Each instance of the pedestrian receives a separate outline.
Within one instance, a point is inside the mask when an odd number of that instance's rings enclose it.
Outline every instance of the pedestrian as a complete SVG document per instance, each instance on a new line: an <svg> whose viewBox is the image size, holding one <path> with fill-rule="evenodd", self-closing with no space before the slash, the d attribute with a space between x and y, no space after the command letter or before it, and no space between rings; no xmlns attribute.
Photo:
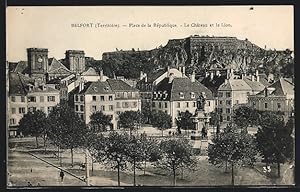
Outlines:
<svg viewBox="0 0 300 192"><path fill-rule="evenodd" d="M61 169L60 174L61 182L63 182L64 174L64 173Z"/></svg>
<svg viewBox="0 0 300 192"><path fill-rule="evenodd" d="M31 187L32 186L31 182L28 182L28 186Z"/></svg>

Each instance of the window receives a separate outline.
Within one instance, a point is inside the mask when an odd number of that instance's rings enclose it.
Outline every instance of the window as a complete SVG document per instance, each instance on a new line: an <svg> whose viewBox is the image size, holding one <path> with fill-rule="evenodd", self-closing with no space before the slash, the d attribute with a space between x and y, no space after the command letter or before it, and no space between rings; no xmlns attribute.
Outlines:
<svg viewBox="0 0 300 192"><path fill-rule="evenodd" d="M196 107L196 102L193 102L193 107Z"/></svg>
<svg viewBox="0 0 300 192"><path fill-rule="evenodd" d="M161 102L157 103L159 104L159 108L162 108L162 103Z"/></svg>
<svg viewBox="0 0 300 192"><path fill-rule="evenodd" d="M45 112L45 108L44 107L40 107L40 110L43 112Z"/></svg>
<svg viewBox="0 0 300 192"><path fill-rule="evenodd" d="M92 101L96 101L96 96L92 96Z"/></svg>
<svg viewBox="0 0 300 192"><path fill-rule="evenodd" d="M129 108L129 103L127 102L123 102L122 105L123 108Z"/></svg>
<svg viewBox="0 0 300 192"><path fill-rule="evenodd" d="M49 113L50 112L53 110L53 106L52 108L51 106L47 108Z"/></svg>
<svg viewBox="0 0 300 192"><path fill-rule="evenodd" d="M195 98L195 93L193 92L191 92L191 98Z"/></svg>
<svg viewBox="0 0 300 192"><path fill-rule="evenodd" d="M155 107L155 102L152 102L152 107Z"/></svg>
<svg viewBox="0 0 300 192"><path fill-rule="evenodd" d="M227 121L230 121L230 116L227 116Z"/></svg>
<svg viewBox="0 0 300 192"><path fill-rule="evenodd" d="M55 100L55 96L48 96L48 102L54 102Z"/></svg>
<svg viewBox="0 0 300 192"><path fill-rule="evenodd" d="M127 96L127 92L124 92L124 98L125 98L129 97Z"/></svg>
<svg viewBox="0 0 300 192"><path fill-rule="evenodd" d="M117 102L116 105L117 108L121 108L121 106L120 102Z"/></svg>
<svg viewBox="0 0 300 192"><path fill-rule="evenodd" d="M168 103L167 102L163 103L165 104L165 108L169 107L168 106Z"/></svg>
<svg viewBox="0 0 300 192"><path fill-rule="evenodd" d="M188 109L189 105L189 102L186 102L186 106Z"/></svg>
<svg viewBox="0 0 300 192"><path fill-rule="evenodd" d="M218 95L218 97L223 97L223 92L219 92Z"/></svg>
<svg viewBox="0 0 300 192"><path fill-rule="evenodd" d="M16 124L16 120L13 118L11 119L10 120L10 125L12 125Z"/></svg>
<svg viewBox="0 0 300 192"><path fill-rule="evenodd" d="M268 108L268 103L264 103L265 110L266 109Z"/></svg>
<svg viewBox="0 0 300 192"><path fill-rule="evenodd" d="M222 105L222 101L219 101L219 105Z"/></svg>
<svg viewBox="0 0 300 192"><path fill-rule="evenodd" d="M44 96L40 96L40 102L44 102Z"/></svg>
<svg viewBox="0 0 300 192"><path fill-rule="evenodd" d="M178 111L177 112L177 116L180 116L180 113L182 112Z"/></svg>
<svg viewBox="0 0 300 192"><path fill-rule="evenodd" d="M165 109L165 113L168 113L167 109L166 111Z"/></svg>
<svg viewBox="0 0 300 192"><path fill-rule="evenodd" d="M231 97L231 92L226 92L226 97Z"/></svg>
<svg viewBox="0 0 300 192"><path fill-rule="evenodd" d="M227 100L226 103L226 105L231 105L231 100Z"/></svg>
<svg viewBox="0 0 300 192"><path fill-rule="evenodd" d="M185 98L184 97L184 93L182 92L179 93L181 99Z"/></svg>
<svg viewBox="0 0 300 192"><path fill-rule="evenodd" d="M239 104L239 100L236 100L236 104Z"/></svg>
<svg viewBox="0 0 300 192"><path fill-rule="evenodd" d="M16 109L15 108L11 108L12 114L15 114L16 113Z"/></svg>
<svg viewBox="0 0 300 192"><path fill-rule="evenodd" d="M120 111L116 111L116 114L119 115L122 113Z"/></svg>
<svg viewBox="0 0 300 192"><path fill-rule="evenodd" d="M14 102L16 101L15 96L11 96L11 101Z"/></svg>
<svg viewBox="0 0 300 192"><path fill-rule="evenodd" d="M25 112L25 107L20 107L19 109L19 113L22 114L26 113Z"/></svg>
<svg viewBox="0 0 300 192"><path fill-rule="evenodd" d="M177 108L180 108L180 102L177 102Z"/></svg>
<svg viewBox="0 0 300 192"><path fill-rule="evenodd" d="M210 101L207 101L207 105L210 106Z"/></svg>
<svg viewBox="0 0 300 192"><path fill-rule="evenodd" d="M78 105L75 105L75 111L79 111Z"/></svg>
<svg viewBox="0 0 300 192"><path fill-rule="evenodd" d="M223 112L222 108L219 108L219 112L222 113L223 113Z"/></svg>
<svg viewBox="0 0 300 192"><path fill-rule="evenodd" d="M230 108L226 108L226 113L230 113Z"/></svg>
<svg viewBox="0 0 300 192"><path fill-rule="evenodd" d="M105 111L105 106L103 105L101 105L101 111Z"/></svg>
<svg viewBox="0 0 300 192"><path fill-rule="evenodd" d="M28 110L29 112L33 112L36 111L36 107L29 107Z"/></svg>
<svg viewBox="0 0 300 192"><path fill-rule="evenodd" d="M28 98L29 102L36 102L36 97L32 96Z"/></svg>
<svg viewBox="0 0 300 192"><path fill-rule="evenodd" d="M135 102L132 102L132 108L136 108L137 106L137 102L133 101Z"/></svg>
<svg viewBox="0 0 300 192"><path fill-rule="evenodd" d="M84 111L84 106L82 105L80 105L80 111Z"/></svg>
<svg viewBox="0 0 300 192"><path fill-rule="evenodd" d="M113 100L113 96L109 96L109 101L112 101Z"/></svg>
<svg viewBox="0 0 300 192"><path fill-rule="evenodd" d="M84 96L80 96L80 101L84 101Z"/></svg>
<svg viewBox="0 0 300 192"><path fill-rule="evenodd" d="M109 111L113 111L113 105L109 105Z"/></svg>
<svg viewBox="0 0 300 192"><path fill-rule="evenodd" d="M78 95L75 95L75 101L78 101Z"/></svg>
<svg viewBox="0 0 300 192"><path fill-rule="evenodd" d="M21 102L25 102L25 97L23 96L21 96Z"/></svg>
<svg viewBox="0 0 300 192"><path fill-rule="evenodd" d="M97 110L97 107L94 105L91 106L91 111L94 112Z"/></svg>
<svg viewBox="0 0 300 192"><path fill-rule="evenodd" d="M104 96L100 96L100 100L102 101L106 100L104 98Z"/></svg>
<svg viewBox="0 0 300 192"><path fill-rule="evenodd" d="M277 103L277 107L280 111L281 107L281 103Z"/></svg>
<svg viewBox="0 0 300 192"><path fill-rule="evenodd" d="M252 102L252 105L255 106L256 106L256 102Z"/></svg>

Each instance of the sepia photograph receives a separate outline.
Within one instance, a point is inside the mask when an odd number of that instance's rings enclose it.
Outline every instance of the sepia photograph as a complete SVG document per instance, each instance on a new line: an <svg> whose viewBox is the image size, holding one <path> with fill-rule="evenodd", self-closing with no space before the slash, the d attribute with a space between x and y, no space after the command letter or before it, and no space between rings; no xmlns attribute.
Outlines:
<svg viewBox="0 0 300 192"><path fill-rule="evenodd" d="M7 189L22 188L29 189L59 187L154 187L258 187L295 187L295 153L294 10L293 5L285 5L151 6L129 6L7 6L6 11L6 71Z"/></svg>

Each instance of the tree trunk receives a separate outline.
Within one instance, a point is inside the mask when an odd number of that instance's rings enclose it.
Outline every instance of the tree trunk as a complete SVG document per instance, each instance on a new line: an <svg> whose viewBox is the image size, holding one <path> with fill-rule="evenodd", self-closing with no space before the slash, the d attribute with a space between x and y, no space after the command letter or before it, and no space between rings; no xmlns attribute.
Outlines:
<svg viewBox="0 0 300 192"><path fill-rule="evenodd" d="M234 165L232 161L231 166L232 164L231 168L232 167L231 171L232 179L232 186L234 186Z"/></svg>
<svg viewBox="0 0 300 192"><path fill-rule="evenodd" d="M43 138L44 142L44 153L46 153L46 136L45 134Z"/></svg>
<svg viewBox="0 0 300 192"><path fill-rule="evenodd" d="M60 157L60 165L62 168L62 151L61 150L59 155Z"/></svg>
<svg viewBox="0 0 300 192"><path fill-rule="evenodd" d="M182 167L181 178L183 180L184 169Z"/></svg>
<svg viewBox="0 0 300 192"><path fill-rule="evenodd" d="M39 148L38 141L38 136L34 137L36 138L36 148Z"/></svg>
<svg viewBox="0 0 300 192"><path fill-rule="evenodd" d="M229 172L228 171L228 161L226 159L225 169L225 173Z"/></svg>
<svg viewBox="0 0 300 192"><path fill-rule="evenodd" d="M176 186L176 171L173 165L173 186Z"/></svg>
<svg viewBox="0 0 300 192"><path fill-rule="evenodd" d="M71 148L71 165L73 168L73 148Z"/></svg>
<svg viewBox="0 0 300 192"><path fill-rule="evenodd" d="M92 160L92 177L93 175L93 163L94 165L93 161L93 157L91 158Z"/></svg>
<svg viewBox="0 0 300 192"><path fill-rule="evenodd" d="M118 163L117 169L118 181L118 186L120 186L120 168Z"/></svg>
<svg viewBox="0 0 300 192"><path fill-rule="evenodd" d="M277 164L278 172L278 176L280 179L280 162L278 160Z"/></svg>
<svg viewBox="0 0 300 192"><path fill-rule="evenodd" d="M136 186L136 172L135 174L136 164L135 166L136 163L134 159L133 164L133 170L134 182L134 186Z"/></svg>
<svg viewBox="0 0 300 192"><path fill-rule="evenodd" d="M146 159L144 162L144 177L145 175L146 163Z"/></svg>

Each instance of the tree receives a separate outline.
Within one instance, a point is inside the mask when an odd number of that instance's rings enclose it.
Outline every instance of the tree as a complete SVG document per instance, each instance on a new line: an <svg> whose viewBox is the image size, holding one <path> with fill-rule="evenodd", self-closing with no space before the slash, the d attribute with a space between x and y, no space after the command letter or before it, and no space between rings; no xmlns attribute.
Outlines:
<svg viewBox="0 0 300 192"><path fill-rule="evenodd" d="M257 125L259 118L259 113L254 109L250 107L246 106L243 105L238 108L234 110L234 114L233 119L235 124L239 127L243 129L247 130L248 127L252 125Z"/></svg>
<svg viewBox="0 0 300 192"><path fill-rule="evenodd" d="M208 151L209 163L219 167L223 166L225 163L225 172L227 172L227 166L229 162L231 166L232 185L234 185L234 166L244 165L248 165L252 166L256 160L256 156L257 152L255 146L254 138L245 131L239 132L236 126L229 124L224 130L224 132L220 133L218 137L212 139L212 143L210 143L208 147Z"/></svg>
<svg viewBox="0 0 300 192"><path fill-rule="evenodd" d="M175 187L176 183L176 171L181 168L186 168L191 169L196 166L195 165L196 161L192 158L193 153L192 152L192 147L187 139L180 138L178 139L174 139L162 140L160 144L161 153L161 157L162 158L157 161L156 166L165 170L166 169L171 171L173 176L173 184Z"/></svg>
<svg viewBox="0 0 300 192"><path fill-rule="evenodd" d="M160 153L158 142L155 139L147 137L147 136L144 132L142 135L141 133L140 141L141 143L140 148L143 153L142 154L142 160L144 163L144 174L145 176L146 165L147 161L155 162L156 161L159 159L161 154Z"/></svg>
<svg viewBox="0 0 300 192"><path fill-rule="evenodd" d="M23 116L19 123L19 131L23 133L23 134L27 136L28 135L34 136L36 139L36 145L37 149L39 147L38 142L38 137L41 136L43 137L45 150L46 150L46 143L48 132L48 122L46 118L46 114L43 112L39 110L33 112L29 112Z"/></svg>
<svg viewBox="0 0 300 192"><path fill-rule="evenodd" d="M143 123L150 123L152 113L151 108L151 103L149 102L142 102L141 110L142 120Z"/></svg>
<svg viewBox="0 0 300 192"><path fill-rule="evenodd" d="M135 136L131 136L129 140L129 142L127 146L128 147L127 154L128 160L132 165L133 170L133 174L134 180L133 185L136 186L136 167L139 166L140 162L142 161L143 155L143 149L141 148L142 144L140 139L139 138Z"/></svg>
<svg viewBox="0 0 300 192"><path fill-rule="evenodd" d="M105 143L105 147L103 148L100 144L100 148L96 148L97 152L97 160L113 169L117 169L118 179L118 186L120 186L120 170L125 170L127 167L128 155L128 151L127 153L130 137L127 133L124 133L110 132L108 136L103 143Z"/></svg>
<svg viewBox="0 0 300 192"><path fill-rule="evenodd" d="M294 146L292 135L291 137L292 131L292 127L290 122L285 125L284 122L283 116L270 112L264 112L261 117L260 122L260 126L256 134L256 139L257 147L264 160L267 164L273 163L277 163L278 177L280 177L280 163L284 163L293 157L293 144Z"/></svg>
<svg viewBox="0 0 300 192"><path fill-rule="evenodd" d="M218 128L220 122L219 119L219 115L220 115L216 110L215 112L211 112L210 115L210 119L208 120L210 120L209 124L214 127L213 128L213 130L216 126ZM217 133L219 133L219 130L217 130ZM215 135L215 130L214 133Z"/></svg>
<svg viewBox="0 0 300 192"><path fill-rule="evenodd" d="M119 116L119 121L122 127L125 128L129 128L130 134L131 135L132 130L134 130L135 129L137 124L139 124L141 119L141 115L139 111L126 111L122 112Z"/></svg>
<svg viewBox="0 0 300 192"><path fill-rule="evenodd" d="M181 129L184 129L185 131L189 129L195 129L195 123L194 125L193 121L191 117L194 115L188 111L184 111L186 112L180 112L179 116L176 120L176 123L178 128L178 132L181 132Z"/></svg>
<svg viewBox="0 0 300 192"><path fill-rule="evenodd" d="M109 126L110 127L112 126L111 119L112 121L112 117L108 115L103 114L103 112L101 111L97 111L90 116L90 120L91 130L95 132L100 132L107 131L107 127Z"/></svg>
<svg viewBox="0 0 300 192"><path fill-rule="evenodd" d="M162 137L163 135L163 131L172 127L172 123L171 116L166 113L162 111L157 111L159 112L154 112L152 116L151 122L152 124L152 126L156 127L160 130L162 131Z"/></svg>
<svg viewBox="0 0 300 192"><path fill-rule="evenodd" d="M62 148L70 149L71 151L71 165L73 166L73 149L84 145L85 137L87 132L87 128L83 120L79 118L79 117L75 112L75 111L68 106L66 102L63 102L57 106L50 112L49 116L49 120L51 123L50 129L51 131L50 137L53 141L57 145L59 149Z"/></svg>

